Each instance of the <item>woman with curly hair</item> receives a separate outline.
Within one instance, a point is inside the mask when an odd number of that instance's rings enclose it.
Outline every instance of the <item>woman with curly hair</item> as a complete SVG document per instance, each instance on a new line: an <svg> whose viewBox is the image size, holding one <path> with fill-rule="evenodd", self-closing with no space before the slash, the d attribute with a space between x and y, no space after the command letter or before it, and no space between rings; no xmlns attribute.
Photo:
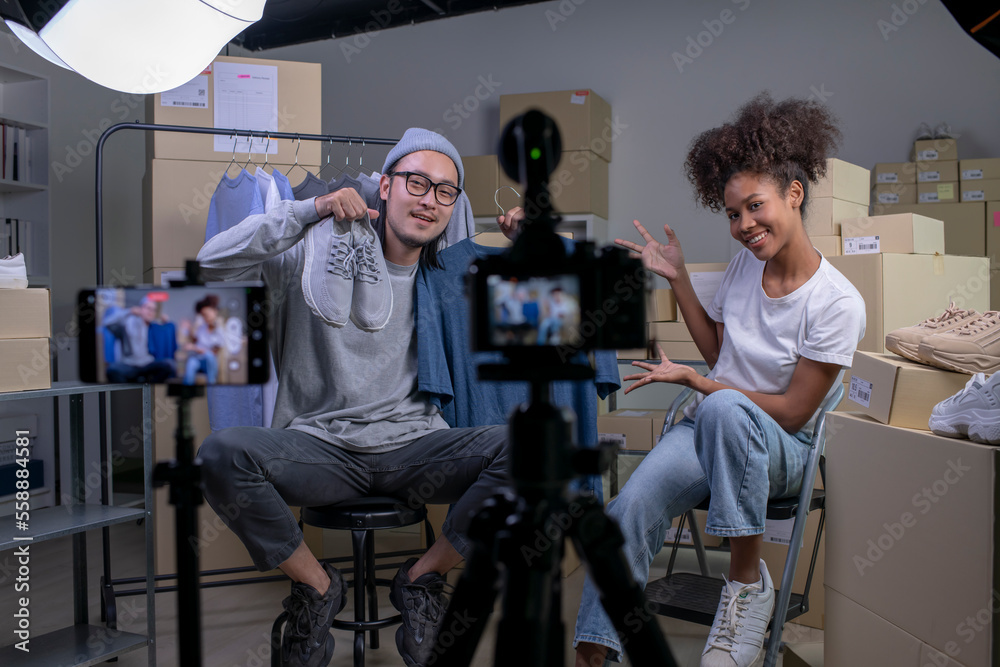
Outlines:
<svg viewBox="0 0 1000 667"><path fill-rule="evenodd" d="M744 246L728 266L716 296L706 312L695 295L679 241L669 225L664 225L667 243L658 242L638 221L633 222L644 243L616 239L617 244L641 256L644 266L668 280L692 337L711 369L707 376L670 361L660 348L660 363L633 362L645 371L623 378L635 381L625 393L654 382L670 382L695 389L696 398L683 417L650 452L608 510L624 532L626 554L637 582L644 582L672 520L711 496L706 532L730 538L731 551L729 574L701 661L702 666L747 667L759 656L774 603L774 588L761 555L767 500L797 494L819 406L833 392L865 331L864 301L856 289L812 245L802 223L810 185L826 173L826 159L841 136L827 110L815 102L793 99L776 103L764 92L743 106L733 121L699 135L692 144L684 167L701 204L728 217L731 235ZM618 637L588 578L576 627L577 667L601 666L606 656L620 660L624 638Z"/></svg>

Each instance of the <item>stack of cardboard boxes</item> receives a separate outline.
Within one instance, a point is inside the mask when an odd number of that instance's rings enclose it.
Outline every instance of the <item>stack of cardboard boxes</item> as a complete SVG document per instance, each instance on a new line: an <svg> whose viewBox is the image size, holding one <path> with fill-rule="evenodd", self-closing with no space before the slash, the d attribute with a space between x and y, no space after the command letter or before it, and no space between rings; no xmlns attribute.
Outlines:
<svg viewBox="0 0 1000 667"><path fill-rule="evenodd" d="M1000 182L1000 160L959 160L957 141L953 139L916 140L911 153L911 161L903 163L876 163L873 177L872 210L875 215L914 213L944 221L946 254L976 257L987 256L987 239L989 224L985 223L987 205L993 197L1000 200L1000 189L993 186L993 181Z"/></svg>
<svg viewBox="0 0 1000 667"><path fill-rule="evenodd" d="M9 392L51 388L50 360L51 314L49 290L44 288L28 288L24 289L0 289L0 379L0 392Z"/></svg>
<svg viewBox="0 0 1000 667"><path fill-rule="evenodd" d="M827 174L810 189L803 222L812 243L825 257L840 255L841 220L867 215L869 195L869 173L867 169L838 159L828 159L827 164Z"/></svg>
<svg viewBox="0 0 1000 667"><path fill-rule="evenodd" d="M549 184L553 206L561 214L590 214L606 220L608 216L608 175L612 152L612 143L620 132L614 123L609 104L590 89L552 92L500 95L500 132L515 117L532 109L543 111L555 120L561 135L562 153L558 166L550 177ZM510 186L523 197L522 187L507 177L499 167L496 155L462 157L465 170L465 189L476 217L494 217L500 213L494 195L504 209L523 205L523 200L507 189L497 193L499 187Z"/></svg>
<svg viewBox="0 0 1000 667"><path fill-rule="evenodd" d="M935 404L962 390L970 376L918 364L892 354L857 352L851 371L849 399L827 418L827 499L825 664L829 667L880 665L959 667L997 664L998 636L993 620L1000 598L996 593L998 565L996 510L1000 497L996 482L1000 464L997 448L935 435L928 430L929 415Z"/></svg>

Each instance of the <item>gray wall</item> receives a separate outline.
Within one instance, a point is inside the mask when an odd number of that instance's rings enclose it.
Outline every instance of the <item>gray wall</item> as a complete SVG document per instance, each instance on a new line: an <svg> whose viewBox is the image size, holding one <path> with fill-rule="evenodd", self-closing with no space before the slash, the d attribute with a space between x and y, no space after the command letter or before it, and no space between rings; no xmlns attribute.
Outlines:
<svg viewBox="0 0 1000 667"><path fill-rule="evenodd" d="M689 261L722 261L733 253L723 219L697 208L681 170L686 148L694 135L725 120L739 104L766 88L777 97L818 95L840 117L845 137L839 157L870 168L875 162L905 160L918 123L948 121L959 134L961 157L999 157L1000 61L964 34L938 0L774 0L716 0L684 3L631 0L562 0L256 53L230 49L230 54L323 63L324 132L395 137L412 125L440 129L467 155L492 153L498 134L499 94L589 87L608 100L624 128L615 142L610 174L611 235L631 235L633 217L658 230L667 221L678 233ZM128 96L102 89L45 62L0 34L0 61L51 76L52 99L51 160L63 163L101 127L122 120L143 119L142 108ZM54 326L57 332L68 323L74 290L93 281L93 153L59 181L52 175ZM106 168L107 270L137 276L142 271L140 181L143 168L142 140L121 132L109 142ZM673 57L700 37L704 45L680 71ZM478 91L487 97L464 119L452 110ZM379 153L370 148L364 164L380 165ZM481 78L495 82L492 93L481 87Z"/></svg>

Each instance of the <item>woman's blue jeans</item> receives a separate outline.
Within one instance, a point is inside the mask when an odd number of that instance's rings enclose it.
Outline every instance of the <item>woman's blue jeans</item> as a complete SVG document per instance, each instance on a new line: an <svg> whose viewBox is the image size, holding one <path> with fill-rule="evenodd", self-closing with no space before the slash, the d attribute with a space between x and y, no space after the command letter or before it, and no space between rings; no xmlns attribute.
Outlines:
<svg viewBox="0 0 1000 667"><path fill-rule="evenodd" d="M666 532L674 519L694 507L711 494L705 532L721 536L757 535L763 532L768 498L788 497L798 493L810 445L806 437L789 434L746 396L736 390L723 390L708 395L698 408L694 421L685 419L673 426L638 467L618 496L609 504L609 514L618 524L625 538L624 551L634 579L644 587L654 557L663 546ZM619 635L604 610L590 576L586 579L573 643L587 642L608 646L611 660L620 661L622 649L629 637Z"/></svg>

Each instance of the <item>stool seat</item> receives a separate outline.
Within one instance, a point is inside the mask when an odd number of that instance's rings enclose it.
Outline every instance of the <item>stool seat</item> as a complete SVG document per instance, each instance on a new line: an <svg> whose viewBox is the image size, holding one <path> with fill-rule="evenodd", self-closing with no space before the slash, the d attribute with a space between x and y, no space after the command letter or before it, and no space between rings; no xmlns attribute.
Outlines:
<svg viewBox="0 0 1000 667"><path fill-rule="evenodd" d="M427 514L423 507L414 509L400 499L388 497L363 497L331 505L302 508L301 518L305 524L321 528L344 530L365 530L398 528L421 522Z"/></svg>

